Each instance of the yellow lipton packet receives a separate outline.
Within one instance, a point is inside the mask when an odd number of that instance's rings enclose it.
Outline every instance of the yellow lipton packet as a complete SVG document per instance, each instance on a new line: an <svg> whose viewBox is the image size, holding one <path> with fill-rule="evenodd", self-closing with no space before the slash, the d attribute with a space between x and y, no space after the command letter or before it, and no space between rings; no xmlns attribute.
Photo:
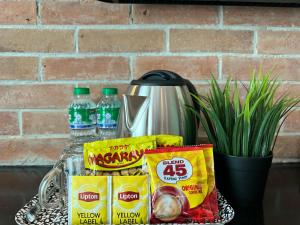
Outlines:
<svg viewBox="0 0 300 225"><path fill-rule="evenodd" d="M203 146L197 146L193 147L176 147L162 148L145 152L145 157L148 169L151 179L152 208L151 217L151 223L167 223L169 222L176 223L204 222L207 220L206 215L207 207L202 205L207 196L208 190L207 173L205 159L203 151Z"/></svg>
<svg viewBox="0 0 300 225"><path fill-rule="evenodd" d="M92 142L84 144L84 162L85 168L92 172L97 171L97 173L87 175L140 175L142 172L141 168L143 164L143 158L145 150L154 149L156 148L156 140L155 136L142 136L144 137L139 137L123 138Z"/></svg>
<svg viewBox="0 0 300 225"><path fill-rule="evenodd" d="M148 211L149 207L149 184L147 174L142 176L116 176L112 177L113 188L112 195L112 224L149 224Z"/></svg>
<svg viewBox="0 0 300 225"><path fill-rule="evenodd" d="M178 146L183 146L183 138L182 136L172 135L160 134L162 135L157 135L155 136L156 138L157 147L161 147Z"/></svg>
<svg viewBox="0 0 300 225"><path fill-rule="evenodd" d="M99 224L110 224L110 207L111 203L110 200L110 177L76 176L69 176L68 203L68 224L71 225Z"/></svg>

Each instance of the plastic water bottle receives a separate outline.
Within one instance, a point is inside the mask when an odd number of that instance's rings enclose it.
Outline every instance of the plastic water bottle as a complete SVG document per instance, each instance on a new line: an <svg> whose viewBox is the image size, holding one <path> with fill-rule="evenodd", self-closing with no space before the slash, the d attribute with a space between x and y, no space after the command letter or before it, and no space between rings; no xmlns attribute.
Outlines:
<svg viewBox="0 0 300 225"><path fill-rule="evenodd" d="M73 142L82 143L91 139L91 138L96 136L96 104L91 100L90 96L90 92L89 88L83 87L75 87L73 93L74 95L72 103L69 106L68 113L69 111L69 125L71 137L73 140Z"/></svg>
<svg viewBox="0 0 300 225"><path fill-rule="evenodd" d="M102 97L97 105L97 119L98 135L99 135L101 139L109 139L116 138L117 132L117 126L120 108L121 107L121 103L118 97L118 89L116 88L103 88L102 91Z"/></svg>

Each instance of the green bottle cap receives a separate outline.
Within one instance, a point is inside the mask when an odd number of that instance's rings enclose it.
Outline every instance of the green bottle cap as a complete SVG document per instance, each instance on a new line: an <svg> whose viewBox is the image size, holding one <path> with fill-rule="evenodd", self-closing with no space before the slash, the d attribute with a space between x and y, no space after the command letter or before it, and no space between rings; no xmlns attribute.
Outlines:
<svg viewBox="0 0 300 225"><path fill-rule="evenodd" d="M102 94L105 95L114 95L118 94L118 89L116 88L103 88L102 90Z"/></svg>
<svg viewBox="0 0 300 225"><path fill-rule="evenodd" d="M76 95L89 95L90 93L90 92L89 88L83 87L76 87L75 89L74 87L73 94Z"/></svg>

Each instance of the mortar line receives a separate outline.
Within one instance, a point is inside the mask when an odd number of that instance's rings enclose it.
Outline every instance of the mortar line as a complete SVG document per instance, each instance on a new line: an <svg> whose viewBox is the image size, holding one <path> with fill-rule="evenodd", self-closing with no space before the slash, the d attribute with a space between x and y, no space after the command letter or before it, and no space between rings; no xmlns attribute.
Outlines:
<svg viewBox="0 0 300 225"><path fill-rule="evenodd" d="M23 117L22 110L19 110L17 116L18 114L18 122L19 128L20 136L23 136Z"/></svg>
<svg viewBox="0 0 300 225"><path fill-rule="evenodd" d="M122 84L128 84L128 79L124 80L108 80L102 79L104 80L46 80L42 82L38 81L20 81L10 80L0 81L0 85L45 85L58 84L73 85L77 83L95 84L99 83L103 83Z"/></svg>
<svg viewBox="0 0 300 225"><path fill-rule="evenodd" d="M36 10L37 16L36 14L37 27L40 27L42 25L41 14L41 0L36 0Z"/></svg>
<svg viewBox="0 0 300 225"><path fill-rule="evenodd" d="M278 136L285 137L287 137L292 136L290 137L295 136L300 136L300 132L292 132L280 131Z"/></svg>
<svg viewBox="0 0 300 225"><path fill-rule="evenodd" d="M56 134L35 134L23 135L24 138L31 139L41 139L48 138L46 139L57 138L69 138L69 134L58 133Z"/></svg>
<svg viewBox="0 0 300 225"><path fill-rule="evenodd" d="M43 61L42 57L39 57L38 62L38 80L41 82L45 81L44 80L44 74Z"/></svg>
<svg viewBox="0 0 300 225"><path fill-rule="evenodd" d="M179 56L196 57L219 56L226 56L243 57L254 58L258 57L269 58L291 58L300 59L300 54L260 54L254 55L253 52L245 53L231 52L225 53L227 52L205 52L201 51L185 52L163 52L142 52L144 53L138 52L112 52L82 53L84 52L76 53L52 53L30 52L26 53L20 52L0 52L0 57L32 57L55 58L82 58L105 57L119 57L142 56Z"/></svg>
<svg viewBox="0 0 300 225"><path fill-rule="evenodd" d="M223 80L223 76L222 72L223 64L222 56L218 56L218 77L219 81L222 81Z"/></svg>
<svg viewBox="0 0 300 225"><path fill-rule="evenodd" d="M32 108L34 109L21 109L22 112L64 112L67 110L63 109L36 109Z"/></svg>
<svg viewBox="0 0 300 225"><path fill-rule="evenodd" d="M134 71L135 73L134 69L134 66L136 58L132 56L129 58L129 80L133 80L134 78Z"/></svg>
<svg viewBox="0 0 300 225"><path fill-rule="evenodd" d="M79 81L75 80L77 81L67 81L69 82L61 81L46 81L42 83L40 82L25 83L21 82L17 83L13 82L5 83L1 83L0 81L0 85L10 86L17 85L42 85L62 85L75 86L79 84L91 85L104 84L102 83L113 84L123 84L128 85L130 82L130 80L118 81L109 81L101 80L93 81L89 80ZM200 84L206 81L204 80L192 80L192 81ZM134 73L134 70L133 71ZM300 85L300 82L299 83Z"/></svg>
<svg viewBox="0 0 300 225"><path fill-rule="evenodd" d="M2 135L0 136L0 140L4 140L19 139L51 139L67 139L69 138L69 134L35 134L33 135L22 135L24 136L18 135Z"/></svg>
<svg viewBox="0 0 300 225"><path fill-rule="evenodd" d="M76 27L75 31L74 32L74 48L76 53L79 53L79 27Z"/></svg>
<svg viewBox="0 0 300 225"><path fill-rule="evenodd" d="M222 21L218 21L220 22L216 24L197 25L193 24L134 24L128 24L104 25L106 24L100 25L46 25L42 24L32 25L28 24L22 25L0 25L0 29L29 29L52 30L74 30L77 26L81 29L98 30L150 30L154 29L159 30L163 30L167 28L170 29L197 29L210 30L208 29L217 30L229 30L252 31L256 30L279 31L288 31L286 32L300 31L300 26L291 26L287 27L279 26L271 26L247 25L221 25Z"/></svg>
<svg viewBox="0 0 300 225"><path fill-rule="evenodd" d="M299 163L300 161L300 159L294 158L273 158L273 159L272 163L276 163L274 164L279 163Z"/></svg>
<svg viewBox="0 0 300 225"><path fill-rule="evenodd" d="M55 109L41 108L40 109L34 108L28 108L24 109L20 108L21 109L0 109L0 112L13 112L17 113L21 111L22 113L25 112L65 112L66 109L59 108Z"/></svg>
<svg viewBox="0 0 300 225"><path fill-rule="evenodd" d="M19 109L0 109L0 112L13 112L18 113Z"/></svg>
<svg viewBox="0 0 300 225"><path fill-rule="evenodd" d="M129 7L129 15L128 16L129 20L129 24L134 24L133 11L133 4L130 4Z"/></svg>
<svg viewBox="0 0 300 225"><path fill-rule="evenodd" d="M15 85L41 85L39 86L46 85L66 85L70 86L71 85L75 85L79 83L82 84L92 84L90 85L106 83L109 84L129 84L130 80L126 79L128 80L51 80L47 80L43 82L37 81L17 81L13 80L5 81L0 81L0 85L12 86ZM282 84L293 85L300 85L300 81L282 81ZM194 80L192 79L191 81L201 83L206 80ZM247 80L242 80L243 82L247 82Z"/></svg>
<svg viewBox="0 0 300 225"><path fill-rule="evenodd" d="M165 43L165 50L166 52L170 52L170 29L165 29L165 41L164 39Z"/></svg>
<svg viewBox="0 0 300 225"><path fill-rule="evenodd" d="M222 28L223 28L224 23L224 19L223 6L219 6L218 12L219 20L219 27Z"/></svg>
<svg viewBox="0 0 300 225"><path fill-rule="evenodd" d="M255 31L253 33L253 54L256 55L258 54L257 48L258 40L258 33L259 32Z"/></svg>

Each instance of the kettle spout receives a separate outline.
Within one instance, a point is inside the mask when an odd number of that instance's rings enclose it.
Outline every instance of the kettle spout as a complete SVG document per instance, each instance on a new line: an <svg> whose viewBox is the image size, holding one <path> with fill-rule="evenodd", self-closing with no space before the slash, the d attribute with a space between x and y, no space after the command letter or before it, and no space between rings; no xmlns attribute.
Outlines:
<svg viewBox="0 0 300 225"><path fill-rule="evenodd" d="M125 124L128 130L132 133L136 130L136 128L140 122L140 121L142 117L146 111L148 109L150 100L149 97L139 96L123 95L124 110L125 118Z"/></svg>

